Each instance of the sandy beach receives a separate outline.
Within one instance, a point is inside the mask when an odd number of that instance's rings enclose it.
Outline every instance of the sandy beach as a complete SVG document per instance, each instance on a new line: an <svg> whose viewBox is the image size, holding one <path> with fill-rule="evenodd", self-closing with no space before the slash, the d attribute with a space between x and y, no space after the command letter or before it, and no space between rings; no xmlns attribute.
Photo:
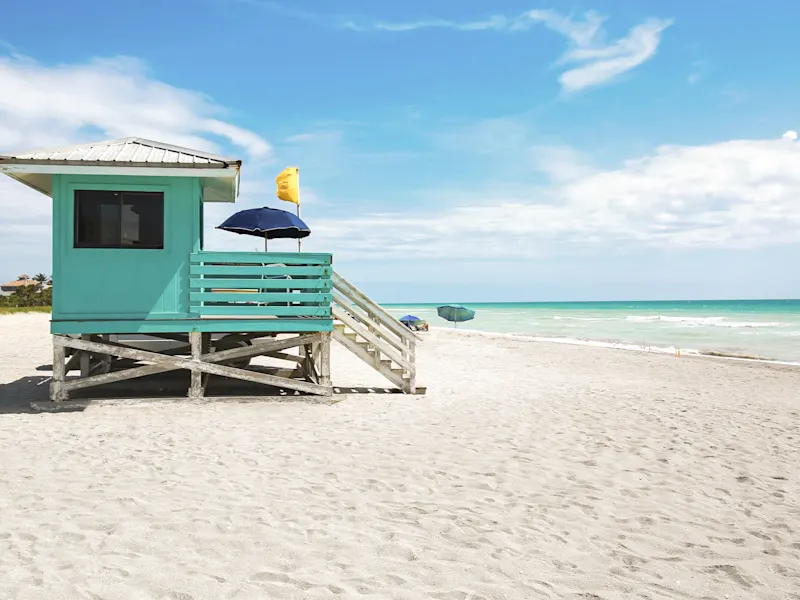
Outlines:
<svg viewBox="0 0 800 600"><path fill-rule="evenodd" d="M168 403L90 407L81 413L31 414L29 401L44 398L51 355L47 314L0 317L0 599L143 600L377 598L457 600L557 598L592 599L798 599L800 589L800 367L630 352L448 331L429 331L420 349L419 381L429 388L426 396L354 394L336 396L338 402ZM336 346L332 373L337 386L385 386L383 379Z"/></svg>

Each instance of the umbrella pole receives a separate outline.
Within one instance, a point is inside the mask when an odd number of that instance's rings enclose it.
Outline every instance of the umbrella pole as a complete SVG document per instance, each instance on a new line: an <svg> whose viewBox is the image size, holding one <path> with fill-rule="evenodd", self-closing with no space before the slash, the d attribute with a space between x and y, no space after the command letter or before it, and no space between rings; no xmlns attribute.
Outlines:
<svg viewBox="0 0 800 600"><path fill-rule="evenodd" d="M297 210L297 214L298 220L300 217L300 206L299 201L296 206ZM301 251L301 240L299 237L297 241L298 245L298 253L302 252ZM298 177L299 179L299 175L298 173Z"/></svg>
<svg viewBox="0 0 800 600"><path fill-rule="evenodd" d="M266 232L264 235L264 251L267 252L268 250L268 238Z"/></svg>

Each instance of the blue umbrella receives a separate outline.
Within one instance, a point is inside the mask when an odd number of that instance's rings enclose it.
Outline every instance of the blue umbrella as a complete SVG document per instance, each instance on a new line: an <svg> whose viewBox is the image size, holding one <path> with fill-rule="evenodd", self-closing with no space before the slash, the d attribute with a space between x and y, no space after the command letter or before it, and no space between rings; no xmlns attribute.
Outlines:
<svg viewBox="0 0 800 600"><path fill-rule="evenodd" d="M412 323L417 322L422 320L421 318L411 315L407 315L399 319L401 323Z"/></svg>
<svg viewBox="0 0 800 600"><path fill-rule="evenodd" d="M424 320L418 317L411 315L407 315L399 319L401 323L402 323L408 327L419 330L423 323L424 325Z"/></svg>
<svg viewBox="0 0 800 600"><path fill-rule="evenodd" d="M266 251L268 239L300 239L309 236L311 232L310 228L297 216L287 211L267 207L242 210L231 216L221 225L216 228L236 233L264 238Z"/></svg>
<svg viewBox="0 0 800 600"><path fill-rule="evenodd" d="M440 317L455 324L453 325L457 327L457 323L472 320L475 316L475 311L459 305L446 305L437 307L437 312Z"/></svg>

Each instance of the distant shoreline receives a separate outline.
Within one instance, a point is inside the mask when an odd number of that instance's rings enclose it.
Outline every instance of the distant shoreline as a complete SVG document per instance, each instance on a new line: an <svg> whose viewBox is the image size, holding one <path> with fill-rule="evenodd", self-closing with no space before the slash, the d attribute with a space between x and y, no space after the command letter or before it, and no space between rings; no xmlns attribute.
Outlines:
<svg viewBox="0 0 800 600"><path fill-rule="evenodd" d="M624 300L577 300L519 301L480 301L476 302L466 301L460 301L456 304L472 306L518 306L522 305L529 306L571 305L626 304L670 304L721 303L746 303L753 302L765 303L769 302L784 303L800 302L800 298L755 298L751 299L743 298L726 298L724 299L681 299L671 300L667 299L651 300L638 300L634 299ZM386 303L380 302L380 305L389 308L412 307L435 307L454 303L450 302L420 302Z"/></svg>
<svg viewBox="0 0 800 600"><path fill-rule="evenodd" d="M658 354L669 356L709 358L722 360L748 362L787 366L800 367L800 362L790 361L761 357L723 353L709 350L681 349L673 347L650 346L616 341L543 336L521 333L502 333L434 326L431 330L451 333L459 335L493 338L525 340L545 343L592 347L634 352Z"/></svg>

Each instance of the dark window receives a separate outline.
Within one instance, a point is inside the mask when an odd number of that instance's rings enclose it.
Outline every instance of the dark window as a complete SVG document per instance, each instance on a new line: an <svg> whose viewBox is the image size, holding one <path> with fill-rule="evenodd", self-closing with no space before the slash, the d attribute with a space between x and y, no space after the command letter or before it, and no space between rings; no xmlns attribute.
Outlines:
<svg viewBox="0 0 800 600"><path fill-rule="evenodd" d="M129 248L162 249L164 240L164 195L160 192L126 192L79 190L75 191L75 218L74 247L79 248Z"/></svg>

